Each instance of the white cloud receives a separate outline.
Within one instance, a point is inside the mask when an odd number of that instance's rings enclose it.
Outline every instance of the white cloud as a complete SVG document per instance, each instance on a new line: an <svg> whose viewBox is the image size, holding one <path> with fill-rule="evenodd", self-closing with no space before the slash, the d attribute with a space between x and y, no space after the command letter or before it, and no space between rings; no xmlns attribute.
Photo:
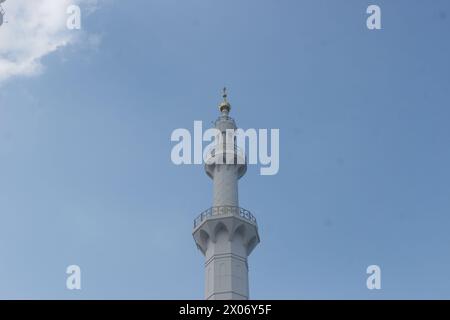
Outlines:
<svg viewBox="0 0 450 320"><path fill-rule="evenodd" d="M81 6L82 12L82 18L96 9L99 0L7 0L2 5L6 12L5 20L8 22L0 26L0 83L14 76L29 76L39 74L42 70L41 59L45 56L54 51L69 44L74 43L80 35L81 31L69 30L65 27L68 16L66 12L67 8L72 4L77 4Z"/></svg>

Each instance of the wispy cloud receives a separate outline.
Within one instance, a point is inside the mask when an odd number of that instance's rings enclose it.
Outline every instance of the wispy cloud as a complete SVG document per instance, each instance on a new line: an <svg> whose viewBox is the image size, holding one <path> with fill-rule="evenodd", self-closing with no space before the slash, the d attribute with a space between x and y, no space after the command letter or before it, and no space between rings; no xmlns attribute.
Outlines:
<svg viewBox="0 0 450 320"><path fill-rule="evenodd" d="M79 36L80 32L66 29L66 23L68 16L66 12L67 8L72 4L77 4L81 6L82 10L82 15L91 13L97 8L99 0L8 0L2 4L7 13L5 17L8 22L0 26L0 83L14 76L30 76L38 74L42 71L43 67L41 61L43 57L56 50L67 45L75 42Z"/></svg>

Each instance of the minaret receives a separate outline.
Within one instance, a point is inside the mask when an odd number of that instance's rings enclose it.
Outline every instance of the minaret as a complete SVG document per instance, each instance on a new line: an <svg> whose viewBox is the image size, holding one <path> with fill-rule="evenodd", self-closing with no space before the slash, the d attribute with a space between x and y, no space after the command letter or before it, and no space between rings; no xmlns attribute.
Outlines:
<svg viewBox="0 0 450 320"><path fill-rule="evenodd" d="M212 149L205 160L205 172L213 181L213 206L200 214L194 221L193 236L197 246L205 257L205 299L210 300L244 300L249 299L248 264L247 258L259 242L259 237L256 219L249 211L239 207L238 194L238 180L246 173L247 167L246 156L232 143L227 143L226 139L227 129L229 134L236 130L236 123L229 115L231 106L227 99L226 87L223 93L223 102L219 105L220 115L215 122L215 128L219 130L222 136L221 142ZM233 136L229 141L235 141ZM235 159L229 162L225 159Z"/></svg>

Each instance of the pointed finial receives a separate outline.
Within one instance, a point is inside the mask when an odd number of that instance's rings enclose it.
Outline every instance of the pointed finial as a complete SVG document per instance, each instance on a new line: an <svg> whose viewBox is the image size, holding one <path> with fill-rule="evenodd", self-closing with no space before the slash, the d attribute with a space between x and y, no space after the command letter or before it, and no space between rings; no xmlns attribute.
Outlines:
<svg viewBox="0 0 450 320"><path fill-rule="evenodd" d="M219 108L221 112L225 112L224 111L228 113L230 111L231 107L230 103L227 100L227 89L225 86L222 91L223 102L219 105Z"/></svg>

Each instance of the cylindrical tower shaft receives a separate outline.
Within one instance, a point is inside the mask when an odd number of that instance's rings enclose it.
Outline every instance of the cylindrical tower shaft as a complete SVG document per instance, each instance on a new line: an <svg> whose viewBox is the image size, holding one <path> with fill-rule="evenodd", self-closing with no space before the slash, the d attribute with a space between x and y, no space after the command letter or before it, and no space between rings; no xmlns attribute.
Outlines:
<svg viewBox="0 0 450 320"><path fill-rule="evenodd" d="M238 174L236 165L226 164L220 164L215 166L214 170L213 181L213 207L227 206L239 207L238 196Z"/></svg>

